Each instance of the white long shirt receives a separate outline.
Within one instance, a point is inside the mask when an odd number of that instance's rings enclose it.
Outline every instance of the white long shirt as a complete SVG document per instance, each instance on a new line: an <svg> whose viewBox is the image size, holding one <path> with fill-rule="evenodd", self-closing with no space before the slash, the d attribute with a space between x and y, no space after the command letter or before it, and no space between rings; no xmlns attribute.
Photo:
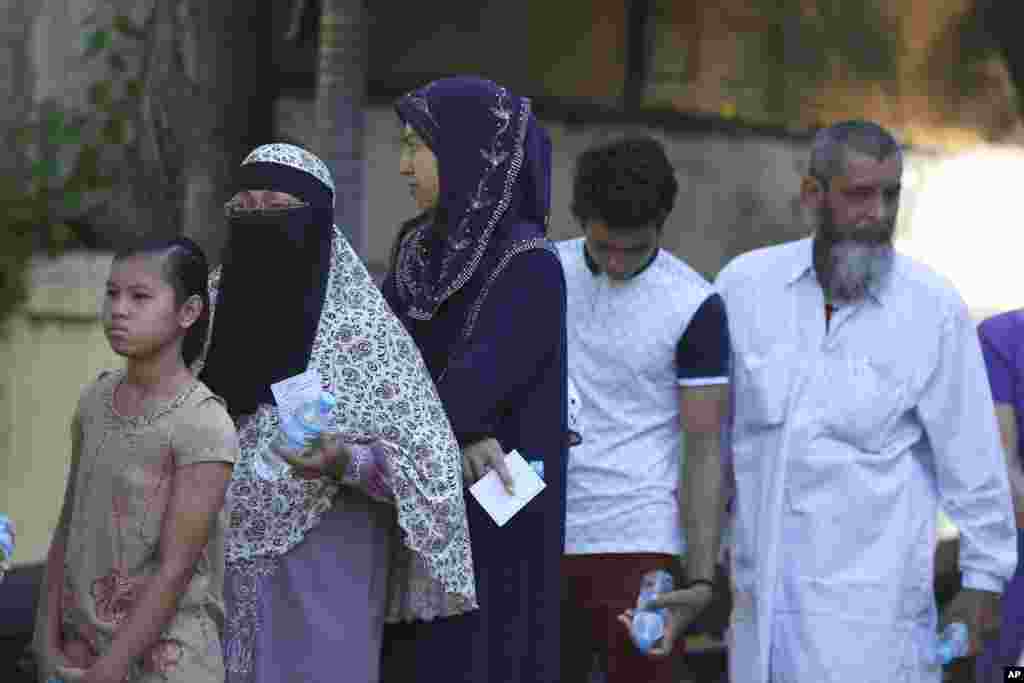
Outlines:
<svg viewBox="0 0 1024 683"><path fill-rule="evenodd" d="M578 391L585 434L582 443L569 451L565 554L636 553L683 554L686 539L680 521L678 493L683 442L679 414L679 387L690 381L696 384L727 383L727 376L681 380L675 362L677 346L701 305L714 293L709 282L671 253L662 250L643 272L624 282L613 282L604 274L595 274L586 263L583 238L558 243L567 289L567 330L569 375Z"/></svg>
<svg viewBox="0 0 1024 683"><path fill-rule="evenodd" d="M932 579L939 504L960 529L960 563L965 587L1001 592L1016 566L1016 531L1005 464L976 330L963 301L950 283L926 267L898 253L888 282L861 302L837 309L826 332L823 293L812 266L811 238L741 255L724 269L715 283L725 302L733 345L734 416L731 432L731 455L736 487L732 553L735 600L731 628L730 679L747 683L940 681L941 672L925 662L935 643L936 613Z"/></svg>

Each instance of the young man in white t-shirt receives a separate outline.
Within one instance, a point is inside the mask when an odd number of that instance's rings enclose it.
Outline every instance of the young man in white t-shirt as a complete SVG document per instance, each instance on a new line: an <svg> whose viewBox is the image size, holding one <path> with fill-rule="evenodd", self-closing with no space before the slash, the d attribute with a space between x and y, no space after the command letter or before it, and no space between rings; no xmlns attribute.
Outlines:
<svg viewBox="0 0 1024 683"><path fill-rule="evenodd" d="M647 137L619 140L586 150L577 161L571 209L586 236L558 244L567 282L569 374L579 396L586 438L570 452L567 487L567 520L562 613L563 683L585 682L595 653L603 660L609 683L676 681L675 668L668 656L688 624L710 603L724 508L721 494L720 427L728 403L729 339L723 302L704 278L671 253L658 249L662 231L679 189L673 170L659 142ZM665 639L645 655L631 643L625 624L637 598L643 573L660 568L671 569L684 557L683 589L687 589L688 604L671 611Z"/></svg>

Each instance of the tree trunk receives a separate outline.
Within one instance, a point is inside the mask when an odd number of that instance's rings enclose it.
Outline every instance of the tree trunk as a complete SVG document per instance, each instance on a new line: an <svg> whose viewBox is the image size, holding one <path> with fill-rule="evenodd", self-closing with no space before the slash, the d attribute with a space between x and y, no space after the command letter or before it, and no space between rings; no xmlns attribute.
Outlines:
<svg viewBox="0 0 1024 683"><path fill-rule="evenodd" d="M247 0L186 0L182 11L184 71L191 92L187 103L183 103L178 125L187 153L184 160L182 232L203 245L212 262L217 262L227 235L222 205L231 197L236 168L253 143L268 142L272 128L272 99L275 89L267 82L272 66L269 10Z"/></svg>
<svg viewBox="0 0 1024 683"><path fill-rule="evenodd" d="M366 74L366 32L364 0L323 0L320 23L318 76L316 98L317 151L331 170L336 188L335 221L348 237L353 248L365 261L367 244L364 181L364 142Z"/></svg>
<svg viewBox="0 0 1024 683"><path fill-rule="evenodd" d="M1016 90L1018 112L1024 115L1024 43L1020 38L1020 19L1024 14L1019 0L977 0L976 9L981 14L983 28L991 38L1005 60L1011 80Z"/></svg>
<svg viewBox="0 0 1024 683"><path fill-rule="evenodd" d="M126 151L122 177L109 203L94 217L97 242L102 246L116 246L141 238L189 235L203 247L211 263L218 263L227 232L222 206L230 197L234 172L248 146L271 139L273 123L273 85L269 11L245 0L155 0L145 22L140 69L142 93L135 119L136 136Z"/></svg>
<svg viewBox="0 0 1024 683"><path fill-rule="evenodd" d="M18 147L15 141L15 129L26 122L31 103L31 73L29 55L29 41L31 22L29 10L29 0L10 0L0 3L0 100L5 104L0 110L0 140L5 150L16 150L0 157L0 174L14 173L20 175L23 170L24 159L17 153Z"/></svg>

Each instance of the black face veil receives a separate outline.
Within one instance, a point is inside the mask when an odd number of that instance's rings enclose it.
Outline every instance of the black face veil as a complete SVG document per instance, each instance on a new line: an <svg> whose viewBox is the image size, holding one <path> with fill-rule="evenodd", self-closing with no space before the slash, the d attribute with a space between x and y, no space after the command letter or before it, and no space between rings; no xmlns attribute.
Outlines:
<svg viewBox="0 0 1024 683"><path fill-rule="evenodd" d="M213 392L224 398L233 417L254 412L259 404L274 404L270 385L306 370L323 306L330 264L333 232L333 190L325 169L314 156L292 146L268 145L257 149L240 168L236 190L270 190L289 193L304 203L300 206L286 209L253 209L227 208L229 231L209 351L200 377ZM259 152L284 147L300 161L269 152L263 157ZM319 176L309 169L321 170Z"/></svg>

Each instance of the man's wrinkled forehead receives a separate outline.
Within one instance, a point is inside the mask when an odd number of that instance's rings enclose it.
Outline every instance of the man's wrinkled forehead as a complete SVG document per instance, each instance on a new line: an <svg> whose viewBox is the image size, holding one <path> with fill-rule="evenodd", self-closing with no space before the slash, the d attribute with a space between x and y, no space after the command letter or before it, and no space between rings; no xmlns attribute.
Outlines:
<svg viewBox="0 0 1024 683"><path fill-rule="evenodd" d="M831 179L832 187L839 191L854 191L860 189L873 189L877 188L900 191L903 166L902 155L898 150L880 159L853 149L845 150L842 172Z"/></svg>

